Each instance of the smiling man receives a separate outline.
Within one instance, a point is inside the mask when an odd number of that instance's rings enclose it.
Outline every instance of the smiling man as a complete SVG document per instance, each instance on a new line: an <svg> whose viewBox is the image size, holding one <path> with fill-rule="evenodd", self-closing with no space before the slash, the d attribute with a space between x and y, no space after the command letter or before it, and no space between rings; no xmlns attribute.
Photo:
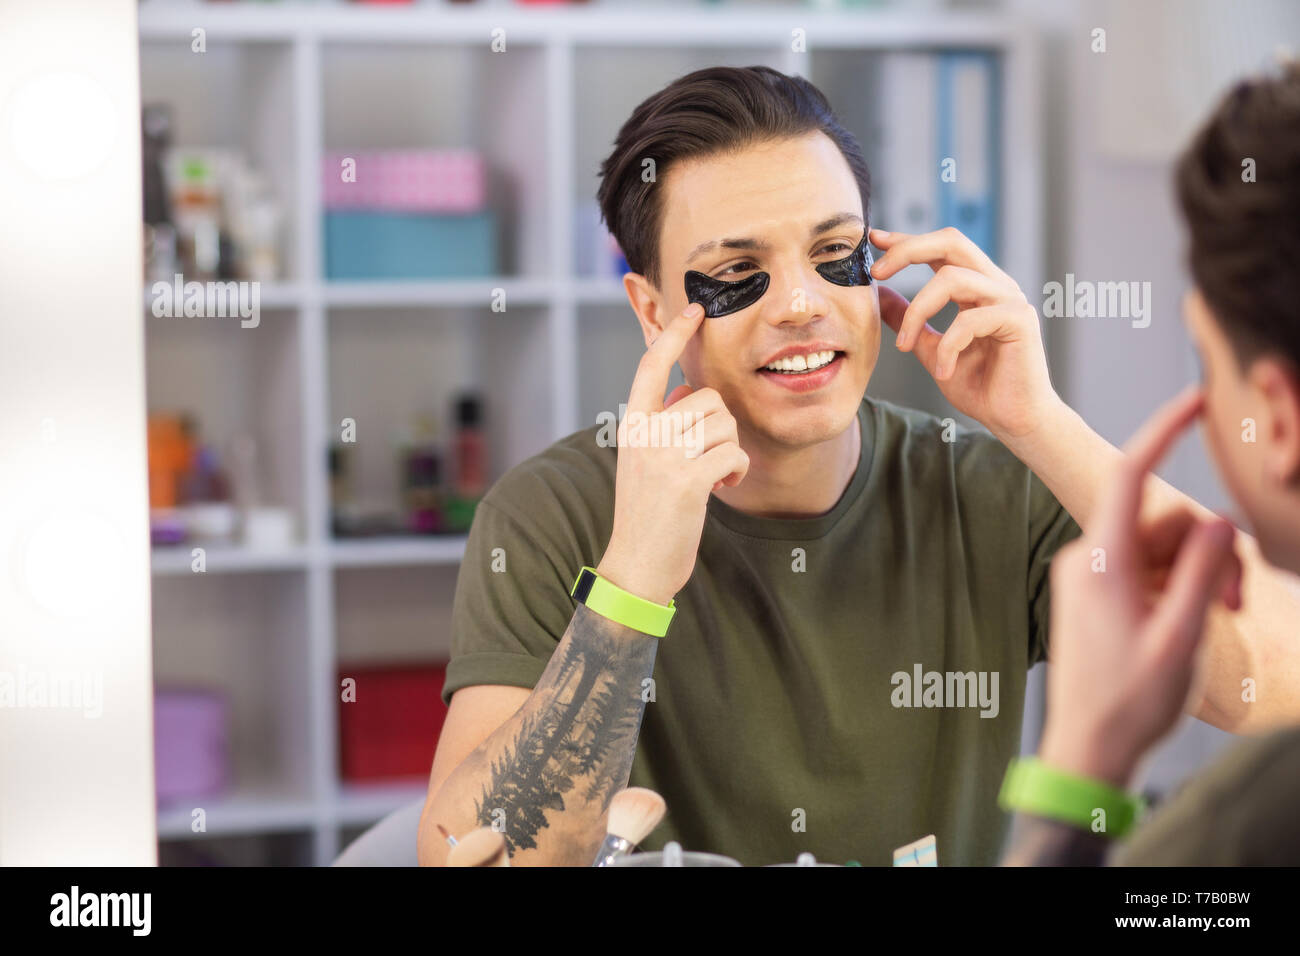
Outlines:
<svg viewBox="0 0 1300 956"><path fill-rule="evenodd" d="M811 84L764 67L703 69L677 80L634 110L602 168L601 207L632 268L623 281L648 345L629 390L628 418L646 419L671 442L643 442L624 424L613 448L592 427L569 436L503 476L478 507L457 585L446 697L451 704L434 763L419 839L422 863L446 862L439 825L455 836L481 825L503 830L514 864L590 864L603 839L611 796L630 783L661 792L669 814L642 847L678 840L688 850L722 852L750 865L790 861L806 850L825 860L889 864L893 849L933 832L943 864L994 864L1007 826L995 802L1002 776L1019 745L1027 669L1048 654L1048 564L1058 548L1079 534L1121 456L1062 403L1051 387L1036 314L1014 282L955 229L916 237L870 232L883 256L868 270L869 177L858 146ZM1247 721L1234 700L1247 627L1256 651L1285 647L1286 623L1300 608L1283 589L1262 578L1248 623L1221 615L1211 623L1222 673L1195 712L1233 730ZM950 402L989 430L969 429L865 395L886 323L933 376ZM910 304L879 283L912 262L930 263L936 274ZM1149 499L1153 516L1200 508L1166 485ZM951 300L962 310L942 337L926 321ZM1220 583L1227 604L1238 604L1238 565ZM686 383L664 397L672 367L680 362ZM1278 716L1252 708L1251 722Z"/></svg>

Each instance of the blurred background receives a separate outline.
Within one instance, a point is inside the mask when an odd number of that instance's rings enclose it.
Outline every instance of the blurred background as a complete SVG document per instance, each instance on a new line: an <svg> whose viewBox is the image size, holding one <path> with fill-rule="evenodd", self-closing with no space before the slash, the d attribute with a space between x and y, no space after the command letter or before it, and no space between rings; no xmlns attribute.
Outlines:
<svg viewBox="0 0 1300 956"><path fill-rule="evenodd" d="M596 210L597 167L634 105L681 74L706 66L764 64L812 79L862 143L874 177L873 224L914 233L953 224L977 240L1042 309L1045 282L1150 282L1150 319L1043 317L1055 386L1099 433L1118 444L1197 371L1178 308L1188 284L1170 186L1170 163L1224 87L1300 38L1300 6L1280 0L1115 0L971 2L397 2L141 0L139 14L146 239L145 304L160 863L324 864L379 817L422 796L444 711L439 698L457 568L476 500L504 471L623 402L643 343L618 277L627 267ZM943 415L953 414L927 375L887 337L869 394ZM1152 760L1146 789L1164 794L1231 738L1191 720ZM182 280L256 282L258 314L244 321L184 315ZM1212 508L1231 510L1197 437L1184 440L1161 474ZM1042 666L1026 706L1025 747L1035 745L1041 720ZM926 279L913 268L892 283L908 296ZM942 180L945 160L956 159L957 180ZM207 828L195 833L193 808L202 806Z"/></svg>

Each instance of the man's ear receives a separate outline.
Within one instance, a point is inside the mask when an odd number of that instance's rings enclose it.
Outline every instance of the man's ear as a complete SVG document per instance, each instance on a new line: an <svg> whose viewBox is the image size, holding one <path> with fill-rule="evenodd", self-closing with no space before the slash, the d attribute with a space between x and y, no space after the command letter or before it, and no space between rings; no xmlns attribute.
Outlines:
<svg viewBox="0 0 1300 956"><path fill-rule="evenodd" d="M1300 482L1300 374L1294 365L1276 356L1262 356L1252 363L1247 374L1247 385L1254 394L1266 420L1257 423L1257 438L1268 478L1282 485L1293 486Z"/></svg>
<svg viewBox="0 0 1300 956"><path fill-rule="evenodd" d="M647 349L663 330L663 317L657 301L659 294L644 276L638 273L628 272L623 275L623 282L629 301L640 323Z"/></svg>

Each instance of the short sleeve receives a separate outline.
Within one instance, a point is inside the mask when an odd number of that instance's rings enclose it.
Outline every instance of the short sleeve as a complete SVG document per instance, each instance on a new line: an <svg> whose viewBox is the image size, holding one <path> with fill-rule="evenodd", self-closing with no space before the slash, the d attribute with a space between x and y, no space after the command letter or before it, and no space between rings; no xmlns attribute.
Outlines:
<svg viewBox="0 0 1300 956"><path fill-rule="evenodd" d="M1300 815L1294 811L1300 799L1300 731L1290 728L1264 736L1248 736L1227 749L1213 764L1184 785L1174 796L1157 808L1111 856L1109 863L1120 866L1294 866L1300 839Z"/></svg>
<svg viewBox="0 0 1300 956"><path fill-rule="evenodd" d="M1081 529L1071 515L1037 476L1029 472L1028 566L1027 593L1029 601L1029 625L1030 639L1028 653L1028 666L1047 660L1049 651L1050 609L1050 567L1052 559L1061 547L1081 535Z"/></svg>
<svg viewBox="0 0 1300 956"><path fill-rule="evenodd" d="M449 704L454 691L469 685L496 684L534 688L572 619L575 605L569 591L578 570L586 560L574 541L550 540L537 528L526 529L522 520L513 517L486 498L476 508L456 584L451 621L451 657L441 698Z"/></svg>

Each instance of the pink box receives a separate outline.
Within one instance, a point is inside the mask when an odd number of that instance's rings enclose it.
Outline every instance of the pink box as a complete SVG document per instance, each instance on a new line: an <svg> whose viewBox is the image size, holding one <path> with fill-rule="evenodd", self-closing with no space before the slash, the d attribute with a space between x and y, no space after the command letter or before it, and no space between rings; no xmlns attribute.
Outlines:
<svg viewBox="0 0 1300 956"><path fill-rule="evenodd" d="M184 799L210 796L222 793L229 784L229 717L227 697L220 691L203 687L156 687L154 699L154 726L156 786L158 805L165 806Z"/></svg>
<svg viewBox="0 0 1300 956"><path fill-rule="evenodd" d="M480 211L485 205L485 165L481 154L471 149L382 150L328 151L323 160L322 175L324 208L379 211L385 210L428 213L466 213ZM355 167L344 163L349 159L355 162Z"/></svg>

